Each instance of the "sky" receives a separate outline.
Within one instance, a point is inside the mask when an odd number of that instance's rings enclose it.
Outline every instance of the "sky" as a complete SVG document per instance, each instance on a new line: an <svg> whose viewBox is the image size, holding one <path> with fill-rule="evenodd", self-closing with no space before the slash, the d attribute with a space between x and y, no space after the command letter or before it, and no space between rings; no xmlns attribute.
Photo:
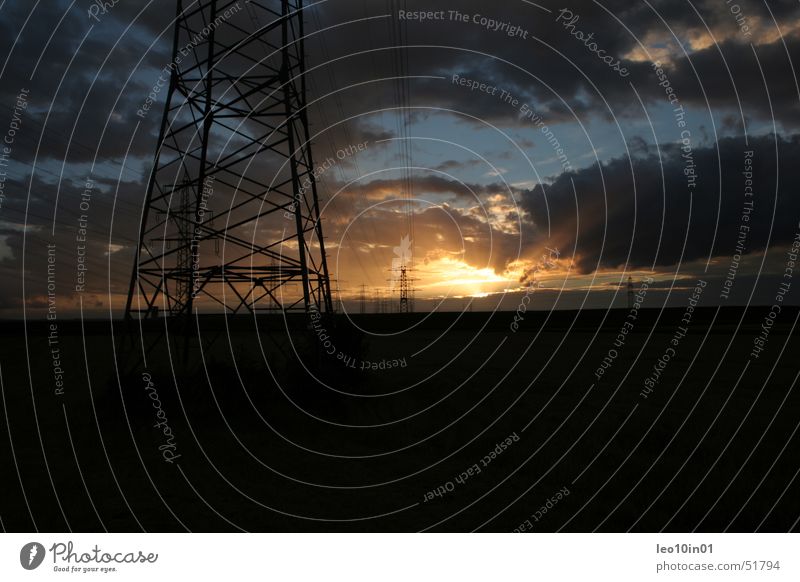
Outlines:
<svg viewBox="0 0 800 582"><path fill-rule="evenodd" d="M380 297L397 307L394 262L406 237L417 309L516 309L524 295L534 293L533 308L624 307L627 283L653 279L648 306L682 306L700 278L709 284L702 300L709 305L772 304L789 267L800 233L800 134L800 90L795 63L800 55L800 10L796 1L644 0L557 3L550 0L482 2L325 0L306 7L307 98L329 267L344 309L357 310L363 284L371 311ZM166 0L110 3L51 1L44 3L6 1L0 7L4 61L0 70L0 132L5 139L0 161L0 317L44 317L56 289L60 315L122 315L167 91L147 99L171 59L175 4ZM249 234L266 242L278 236L273 224L263 223ZM253 21L253 8L243 1L239 17ZM251 170L269 175L270 165ZM797 304L796 290L786 301Z"/></svg>

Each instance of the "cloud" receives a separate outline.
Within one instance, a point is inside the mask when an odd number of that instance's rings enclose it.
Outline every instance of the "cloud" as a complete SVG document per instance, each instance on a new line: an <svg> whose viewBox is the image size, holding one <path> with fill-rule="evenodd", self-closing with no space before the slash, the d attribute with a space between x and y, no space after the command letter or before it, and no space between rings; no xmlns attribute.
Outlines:
<svg viewBox="0 0 800 582"><path fill-rule="evenodd" d="M549 124L589 118L610 119L612 115L642 117L631 83L648 104L664 103L664 95L648 63L625 59L646 56L651 59L668 58L672 80L684 103L706 107L706 96L712 108L739 115L739 99L749 115L764 119L772 118L760 71L763 67L775 115L780 122L796 126L798 105L797 87L790 70L800 53L798 30L800 6L790 1L771 2L768 12L760 2L737 2L754 26L750 38L743 34L727 3L714 0L692 4L692 8L666 0L642 3L619 0L601 3L576 2L570 10L580 17L579 28L594 39L609 54L621 59L630 72L628 79L610 73L606 64L561 26L553 26L557 10L549 14L522 2L493 7L476 0L459 3L458 10L470 16L477 14L522 27L531 33L528 39L512 38L468 22L445 20L422 23L397 21L386 5L377 2L366 9L358 2L318 6L320 27L336 27L326 34L308 41L309 58L327 73L319 85L346 89L340 94L347 116L399 105L395 81L379 81L396 76L399 67L393 46L402 30L409 75L441 75L447 79L416 79L409 81L409 105L443 108L472 114L487 122L513 127L518 121L518 111L496 97L452 85L448 79L455 73L505 90L543 114ZM429 4L411 1L407 9L431 9ZM323 107L333 108L332 100Z"/></svg>
<svg viewBox="0 0 800 582"><path fill-rule="evenodd" d="M697 178L696 187L690 189L684 171L688 162L678 144L664 146L660 153L650 151L638 157L613 159L600 165L559 176L552 184L538 186L524 195L521 202L541 234L550 226L553 243L560 246L563 256L576 253L576 269L585 274L598 269L672 267L680 263L711 257L729 257L736 253L741 233L745 234L743 255L760 252L767 246L789 245L796 235L800 213L800 199L796 194L796 186L800 181L800 169L795 161L800 153L800 135L785 137L770 135L751 138L747 144L743 138L724 138L712 146L693 148L692 153ZM753 198L745 196L746 151L752 151ZM753 210L748 213L746 204L752 199Z"/></svg>

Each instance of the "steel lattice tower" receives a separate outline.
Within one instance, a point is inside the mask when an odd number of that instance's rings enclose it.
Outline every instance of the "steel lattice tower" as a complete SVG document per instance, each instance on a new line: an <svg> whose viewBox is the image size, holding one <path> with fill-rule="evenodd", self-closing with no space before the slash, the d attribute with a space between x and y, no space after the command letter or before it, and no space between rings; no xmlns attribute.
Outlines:
<svg viewBox="0 0 800 582"><path fill-rule="evenodd" d="M169 83L153 170L150 174L126 308L126 317L154 318L160 311L170 315L188 314L204 305L222 305L225 313L275 309L333 312L307 117L302 0L178 1L171 63L167 66Z"/></svg>
<svg viewBox="0 0 800 582"><path fill-rule="evenodd" d="M399 309L401 313L408 313L413 311L413 305L409 300L409 279L407 273L407 267L403 264L400 270L400 298Z"/></svg>
<svg viewBox="0 0 800 582"><path fill-rule="evenodd" d="M366 285L362 284L360 287L359 300L359 313L363 314L366 313Z"/></svg>

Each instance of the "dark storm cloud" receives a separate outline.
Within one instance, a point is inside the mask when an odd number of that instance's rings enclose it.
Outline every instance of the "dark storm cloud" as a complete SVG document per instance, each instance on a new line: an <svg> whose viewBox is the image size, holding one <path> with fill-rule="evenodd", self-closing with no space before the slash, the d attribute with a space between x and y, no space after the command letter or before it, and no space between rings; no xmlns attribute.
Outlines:
<svg viewBox="0 0 800 582"><path fill-rule="evenodd" d="M328 2L317 7L321 28L336 27L308 41L310 60L326 70L319 84L346 90L339 94L349 115L400 104L392 81L377 81L399 74L449 76L454 73L494 85L535 106L552 123L579 117L643 116L630 83L649 104L662 102L663 94L648 63L623 60L630 76L621 78L554 19L564 5L580 18L575 28L592 37L607 53L621 59L636 50L644 55L640 41L653 60L660 58L658 47L670 43L672 58L670 73L684 103L705 109L707 95L710 106L721 113L740 110L736 90L747 115L769 118L771 114L758 63L763 67L776 117L788 125L797 123L798 96L789 61L795 62L799 53L796 23L800 9L794 2L770 3L770 11L758 2L738 2L755 32L745 37L726 2L711 0L693 4L671 1L635 2L621 1L598 3L582 1L564 4L542 3L553 10L550 14L519 1L494 5L469 1L431 7L429 3L408 2L407 10L456 9L468 15L479 14L522 27L531 34L528 39L514 38L467 23L445 21L398 23L390 2L362 3ZM496 98L487 98L467 90L442 85L450 80L411 80L409 104L415 107L442 107L471 114L493 123L516 124L517 112ZM404 70L391 47L394 43L408 45ZM786 35L786 48L772 20L773 15ZM355 20L383 16L365 23ZM749 44L755 42L758 61ZM679 41L689 53L683 55Z"/></svg>
<svg viewBox="0 0 800 582"><path fill-rule="evenodd" d="M509 185L501 183L466 183L440 175L430 175L414 176L413 182L414 193L419 195L436 194L448 194L466 201L476 203L481 201L475 196L502 193L509 194L518 190ZM354 182L345 191L350 190L364 196L369 200L393 199L399 197L405 189L404 181L399 178L379 178L361 182ZM330 191L334 192L344 189L348 184L339 182L331 182L329 186Z"/></svg>
<svg viewBox="0 0 800 582"><path fill-rule="evenodd" d="M540 41L516 39L466 23L403 23L403 38L390 34L397 22L389 2L364 3L331 0L311 9L308 46L311 85L317 95L342 89L310 112L317 128L323 116L329 121L375 109L398 106L393 82L369 82L398 74L393 50L379 50L402 40L411 45L440 45L452 48L410 48L406 54L407 72L413 75L442 75L456 72L494 83L537 106L551 124L577 116L624 114L635 100L626 81L609 74L604 64L558 25L553 25L553 16L519 1L488 7L485 2L469 1L441 7L469 14L478 13L523 26ZM63 159L71 136L68 161L93 159L99 147L101 157L121 156L127 147L133 122L142 122L131 148L132 155L151 156L155 129L161 115L157 106L144 121L133 116L169 57L173 11L164 9L164 3L126 3L115 5L98 23L70 64L90 24L85 5L73 8L55 29L61 17L60 10L36 10L15 48L4 76L2 102L6 108L39 61L32 98L40 109L31 115L30 125L43 124L50 99L56 96L38 156ZM619 1L604 3L602 8L592 2L572 2L568 7L580 16L580 28L592 33L609 54L623 56L638 44L608 13L613 13L640 39L652 31L666 32L662 17L679 35L683 28L704 24L691 8L675 2L634 3ZM716 46L677 59L671 77L684 102L704 106L703 88L713 106L739 110L732 85ZM410 99L412 105L462 110L490 121L516 122L516 112L496 99L478 99L468 91L442 87L442 81L416 81ZM722 50L748 114L764 117L770 111L757 63L748 45L732 37L722 41ZM778 118L792 124L797 121L797 90L788 68L788 58L780 40L757 48ZM8 49L31 8L27 3L13 2L4 7L0 27ZM707 1L696 6L710 28L735 29L735 23L723 2ZM645 98L656 101L662 97L647 64L627 63L633 83ZM797 4L789 2L770 3L770 10L780 22L797 16ZM768 13L758 2L740 2L746 14L767 19ZM372 127L361 132L365 138L387 137L387 129ZM368 49L380 49L359 57L348 57L314 70L326 61ZM786 38L789 56L798 56L798 38ZM551 86L551 90L502 59L531 72ZM388 14L390 18L337 26L350 21ZM343 131L332 127L334 142L347 141ZM140 70L123 90L124 83L144 55ZM109 51L127 25L133 25L109 55ZM430 7L422 2L409 2L407 10ZM93 87L88 90L105 57L109 57ZM609 111L589 80L609 102ZM316 26L333 29L314 35ZM30 151L20 151L17 156L30 158ZM354 133L358 122L345 124ZM70 71L58 87L67 65ZM46 52L41 51L54 31ZM366 83L355 88L348 88L351 83ZM705 81L701 89L697 76Z"/></svg>
<svg viewBox="0 0 800 582"><path fill-rule="evenodd" d="M147 50L153 39L143 35L140 27L133 26L122 36L127 24L110 18L98 24L89 32L91 23L85 11L74 6L69 12L66 5L41 7L29 14L33 6L27 3L17 2L3 8L0 28L9 56L9 64L4 72L0 100L7 108L20 87L30 88L32 106L28 112L25 147L15 148L14 159L30 163L35 154L40 161L48 158L76 162L122 156L127 150L136 118L136 108L150 90L149 67L159 66L165 55ZM152 134L158 121L158 115L149 120L144 120L131 147L131 155L152 155ZM22 31L16 44L12 41ZM21 29L29 15L27 24Z"/></svg>
<svg viewBox="0 0 800 582"><path fill-rule="evenodd" d="M121 182L99 179L94 181L89 206L80 207L81 197L85 189L85 181L66 179L60 182L59 203L55 209L57 182L42 180L38 174L31 180L12 179L7 186L14 193L0 215L0 235L10 249L12 257L0 261L0 294L5 300L2 307L7 315L18 316L24 297L28 307L35 308L46 294L48 245L54 245L56 261L55 279L59 305L63 310L77 309L78 297L74 291L77 279L78 251L79 244L85 245L86 290L101 296L108 291L109 279L112 291L123 288L129 274L137 228L137 220L126 220L120 216L138 216L139 206L133 201L142 196L142 186L137 182ZM84 241L77 241L82 214L85 218L86 235ZM119 260L109 262L107 253L118 253ZM84 294L84 305L91 306L88 295ZM113 239L110 238L113 217ZM23 296L23 278L26 291Z"/></svg>
<svg viewBox="0 0 800 582"><path fill-rule="evenodd" d="M699 51L690 57L685 57L677 61L674 71L669 74L670 80L684 101L703 108L707 99L712 108L727 108L738 111L737 95L741 103L744 114L762 119L771 120L773 115L777 121L789 126L796 126L800 120L800 97L795 79L789 73L794 63L800 63L800 36L784 38L785 45L779 41L755 48L733 41L726 41L720 45L721 56L716 47Z"/></svg>
<svg viewBox="0 0 800 582"><path fill-rule="evenodd" d="M475 159L471 159L466 161L451 160L447 160L435 166L435 170L446 172L450 172L480 165L480 161Z"/></svg>
<svg viewBox="0 0 800 582"><path fill-rule="evenodd" d="M338 91L310 110L316 128L342 117L398 105L394 83L377 80L398 74L393 50L382 50L401 40L410 45L441 45L449 48L410 48L405 56L409 75L443 75L455 72L493 83L532 103L552 123L587 115L638 114L628 82L609 74L605 65L543 12L519 1L492 7L477 1L459 2L450 7L467 14L479 13L524 27L540 40L521 40L464 23L403 23L403 38L390 33L397 22L390 2L363 3L330 0L310 10L307 49L313 95ZM71 136L68 161L93 159L99 147L101 157L121 156L126 150L133 122L142 123L131 146L132 155L151 156L155 128L161 116L157 106L144 121L134 115L168 58L173 12L153 3L119 3L95 27L71 65L70 61L90 23L85 6L71 10L55 30L61 15L58 10L36 11L15 49L5 76L3 103L7 105L41 56L33 99L40 106L56 96L38 156L63 159ZM661 17L679 34L683 28L703 24L695 12L676 2L633 3L620 1L603 3L604 9L590 2L571 2L570 9L580 16L580 27L594 36L610 54L621 56L637 46L636 41L608 13L614 13L640 39L651 31L667 31ZM671 77L684 102L704 106L703 88L715 107L738 109L734 90L715 46L678 59ZM477 99L471 92L442 86L443 81L414 81L409 104L424 107L443 107L467 112L492 122L516 123L518 112L496 99ZM723 41L722 48L747 113L762 117L770 112L758 66L749 46L733 37ZM787 72L788 58L781 42L758 47L777 117L789 123L796 122L798 98L794 81ZM635 86L645 98L652 101L663 98L647 64L627 63ZM334 143L390 136L386 128L370 126L357 135L358 121L331 128ZM18 1L5 8L0 30L9 45L31 7ZM698 9L710 28L736 27L723 2L699 3ZM789 1L769 5L778 21L797 16L797 6ZM113 44L134 18L138 18L114 49L90 92L89 87ZM767 12L757 3L741 3L748 14L766 18ZM788 55L796 56L798 39L787 38ZM45 113L41 110L31 115L31 125L44 123ZM359 23L338 25L367 17L388 15L392 17ZM142 56L141 72L122 87ZM503 60L537 75L547 87ZM62 74L69 64L71 70L56 93ZM368 48L379 49L358 57L347 57ZM410 1L408 11L429 5ZM52 31L56 31L46 51L40 54ZM315 35L316 26L333 29ZM708 80L701 89L697 77ZM597 91L610 102L607 108ZM17 155L30 158L30 150ZM328 59L341 59L323 66Z"/></svg>
<svg viewBox="0 0 800 582"><path fill-rule="evenodd" d="M523 196L522 204L540 230L549 225L562 249L575 249L577 269L586 274L600 268L637 268L666 267L710 257L729 257L737 253L737 244L743 243L743 254L760 252L767 246L789 245L796 235L800 218L800 200L795 192L800 179L800 168L796 162L800 153L800 135L787 138L768 136L751 138L748 145L740 138L724 138L712 147L693 148L692 154L698 185L690 189L685 173L687 161L678 145L670 145L662 149L660 158L653 150L632 159L620 158L570 174L563 174L549 186L540 186ZM752 197L745 196L745 151L752 151ZM746 201L754 202L752 211L747 213Z"/></svg>

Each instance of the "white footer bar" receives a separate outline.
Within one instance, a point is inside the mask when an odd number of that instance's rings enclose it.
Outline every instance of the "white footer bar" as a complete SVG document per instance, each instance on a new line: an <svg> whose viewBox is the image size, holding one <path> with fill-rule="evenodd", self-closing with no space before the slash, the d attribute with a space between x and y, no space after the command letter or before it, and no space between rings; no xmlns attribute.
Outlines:
<svg viewBox="0 0 800 582"><path fill-rule="evenodd" d="M200 580L274 580L342 582L402 582L436 580L470 581L603 580L639 582L649 580L793 580L800 580L800 536L788 534L428 534L0 534L0 580L103 580L126 581L188 580L187 575Z"/></svg>

